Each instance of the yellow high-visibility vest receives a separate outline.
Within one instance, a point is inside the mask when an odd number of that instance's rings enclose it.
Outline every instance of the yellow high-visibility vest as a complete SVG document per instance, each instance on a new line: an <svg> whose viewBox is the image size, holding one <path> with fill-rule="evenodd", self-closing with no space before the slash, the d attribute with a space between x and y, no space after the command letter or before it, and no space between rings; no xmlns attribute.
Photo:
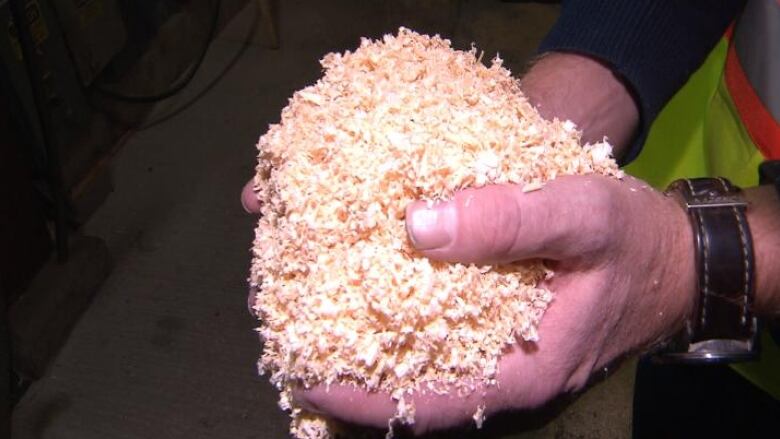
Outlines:
<svg viewBox="0 0 780 439"><path fill-rule="evenodd" d="M766 159L780 159L780 0L750 0L741 16L709 55L705 62L664 108L652 126L640 157L624 169L629 173L647 181L661 190L678 178L691 177L724 176L742 188L758 185L758 165ZM780 349L765 330L761 339L762 352L760 361L732 366L749 380L780 400Z"/></svg>

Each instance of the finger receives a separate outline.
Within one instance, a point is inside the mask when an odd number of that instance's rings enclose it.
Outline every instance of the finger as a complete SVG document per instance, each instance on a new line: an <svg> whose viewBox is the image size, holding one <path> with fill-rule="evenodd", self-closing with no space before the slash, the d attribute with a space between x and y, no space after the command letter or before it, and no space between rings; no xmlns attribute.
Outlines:
<svg viewBox="0 0 780 439"><path fill-rule="evenodd" d="M241 202L244 209L247 213L257 214L261 212L260 211L261 206L259 201L254 191L254 180L250 179L244 186L242 190L241 197Z"/></svg>
<svg viewBox="0 0 780 439"><path fill-rule="evenodd" d="M407 207L406 226L409 238L413 245L426 256L433 259L471 263L496 263L535 258L559 259L582 255L601 241L600 236L609 212L609 185L600 177L560 177L539 190L525 193L520 185L497 185L462 191L456 194L451 201L431 204L416 202Z"/></svg>
<svg viewBox="0 0 780 439"><path fill-rule="evenodd" d="M254 309L257 300L256 295L257 297L257 289L254 287L250 287L249 292L247 298L247 307L248 311L252 316L256 316L256 312L255 307Z"/></svg>
<svg viewBox="0 0 780 439"><path fill-rule="evenodd" d="M386 393L368 393L357 389L351 386L334 385L329 387L323 386L318 386L308 390L295 390L293 396L295 402L308 411L326 415L350 423L378 428L386 428L389 420L395 415L396 404Z"/></svg>
<svg viewBox="0 0 780 439"><path fill-rule="evenodd" d="M352 386L342 385L334 385L329 387L317 386L311 389L294 391L294 401L307 411L324 415L349 423L378 428L386 428L389 421L397 414L398 404L387 393L362 391ZM465 395L461 395L454 389L447 393L439 394L429 391L418 391L411 395L405 395L406 403L414 405L414 421L410 426L415 435L470 423L480 407L486 407L484 392L481 387Z"/></svg>

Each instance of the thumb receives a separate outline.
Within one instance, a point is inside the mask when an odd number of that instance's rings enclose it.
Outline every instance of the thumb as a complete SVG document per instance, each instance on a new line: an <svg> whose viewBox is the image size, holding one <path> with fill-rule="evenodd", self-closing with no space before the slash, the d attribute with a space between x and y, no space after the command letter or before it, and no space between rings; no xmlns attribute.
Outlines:
<svg viewBox="0 0 780 439"><path fill-rule="evenodd" d="M468 263L501 263L533 258L564 259L581 255L593 248L594 240L603 228L604 211L593 205L591 193L584 196L580 179L562 177L533 192L524 192L520 185L497 185L465 190L458 193L449 201L431 204L419 201L408 205L406 213L406 228L410 240L416 249L431 259Z"/></svg>

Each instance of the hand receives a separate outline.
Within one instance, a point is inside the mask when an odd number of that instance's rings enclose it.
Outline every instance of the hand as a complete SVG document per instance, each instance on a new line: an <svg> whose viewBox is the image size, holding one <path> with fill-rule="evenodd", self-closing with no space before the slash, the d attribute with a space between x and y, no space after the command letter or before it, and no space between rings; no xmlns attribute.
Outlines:
<svg viewBox="0 0 780 439"><path fill-rule="evenodd" d="M407 209L407 229L415 247L431 259L467 262L502 262L542 257L549 260L556 274L545 286L556 294L539 327L540 341L515 346L501 358L497 386L482 389L465 398L419 394L413 396L416 408L414 432L421 433L469 422L480 404L486 404L486 415L502 410L537 407L561 394L581 390L593 374L627 354L647 347L677 332L693 307L695 291L692 234L686 214L676 202L630 176L621 181L601 176L572 176L555 179L536 192L523 193L519 186L493 186L459 192L452 201L432 207L438 215L432 220L425 203L415 203ZM296 401L310 410L350 422L381 427L395 414L395 404L387 394L362 392L349 387L331 386L329 391L319 387L295 394Z"/></svg>
<svg viewBox="0 0 780 439"><path fill-rule="evenodd" d="M545 54L535 62L521 80L521 86L525 95L544 118L551 119L555 118L573 121L582 132L582 142L601 142L605 136L613 147L613 155L620 160L634 138L639 124L639 108L626 83L605 64L589 56L573 53L552 52Z"/></svg>
<svg viewBox="0 0 780 439"><path fill-rule="evenodd" d="M243 187L240 198L242 206L247 213L260 215L261 206L259 201L254 192L254 179L250 179ZM254 305L256 291L251 287L247 297L247 309L252 316L255 316L255 312L252 308Z"/></svg>

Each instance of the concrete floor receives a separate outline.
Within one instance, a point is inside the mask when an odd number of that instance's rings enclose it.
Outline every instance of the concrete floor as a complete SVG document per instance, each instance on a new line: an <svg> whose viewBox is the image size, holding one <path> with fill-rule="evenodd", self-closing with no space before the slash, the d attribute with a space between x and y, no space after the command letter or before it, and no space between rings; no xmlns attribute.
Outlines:
<svg viewBox="0 0 780 439"><path fill-rule="evenodd" d="M287 438L287 416L276 407L276 393L264 378L256 378L255 361L260 349L246 305L246 280L254 219L242 211L237 198L242 185L253 173L256 139L276 120L290 93L319 77L318 59L327 51L355 48L360 36L377 36L403 25L422 31L452 36L456 45L465 49L472 40L489 54L499 51L513 71L519 70L557 14L557 6L541 4L511 4L494 1L373 1L285 1L280 2L281 50L269 50L262 47L262 29L246 40L256 12L252 3L238 15L213 44L199 74L183 94L159 106L153 120L198 94L233 58L248 40L249 46L224 79L183 112L130 137L113 162L116 190L85 227L84 232L105 239L114 258L115 268L44 378L33 384L14 412L14 439L199 438ZM585 438L629 436L633 376L631 367L625 367L611 379L593 389L550 421L541 415L520 421L515 418L487 424L487 437Z"/></svg>

